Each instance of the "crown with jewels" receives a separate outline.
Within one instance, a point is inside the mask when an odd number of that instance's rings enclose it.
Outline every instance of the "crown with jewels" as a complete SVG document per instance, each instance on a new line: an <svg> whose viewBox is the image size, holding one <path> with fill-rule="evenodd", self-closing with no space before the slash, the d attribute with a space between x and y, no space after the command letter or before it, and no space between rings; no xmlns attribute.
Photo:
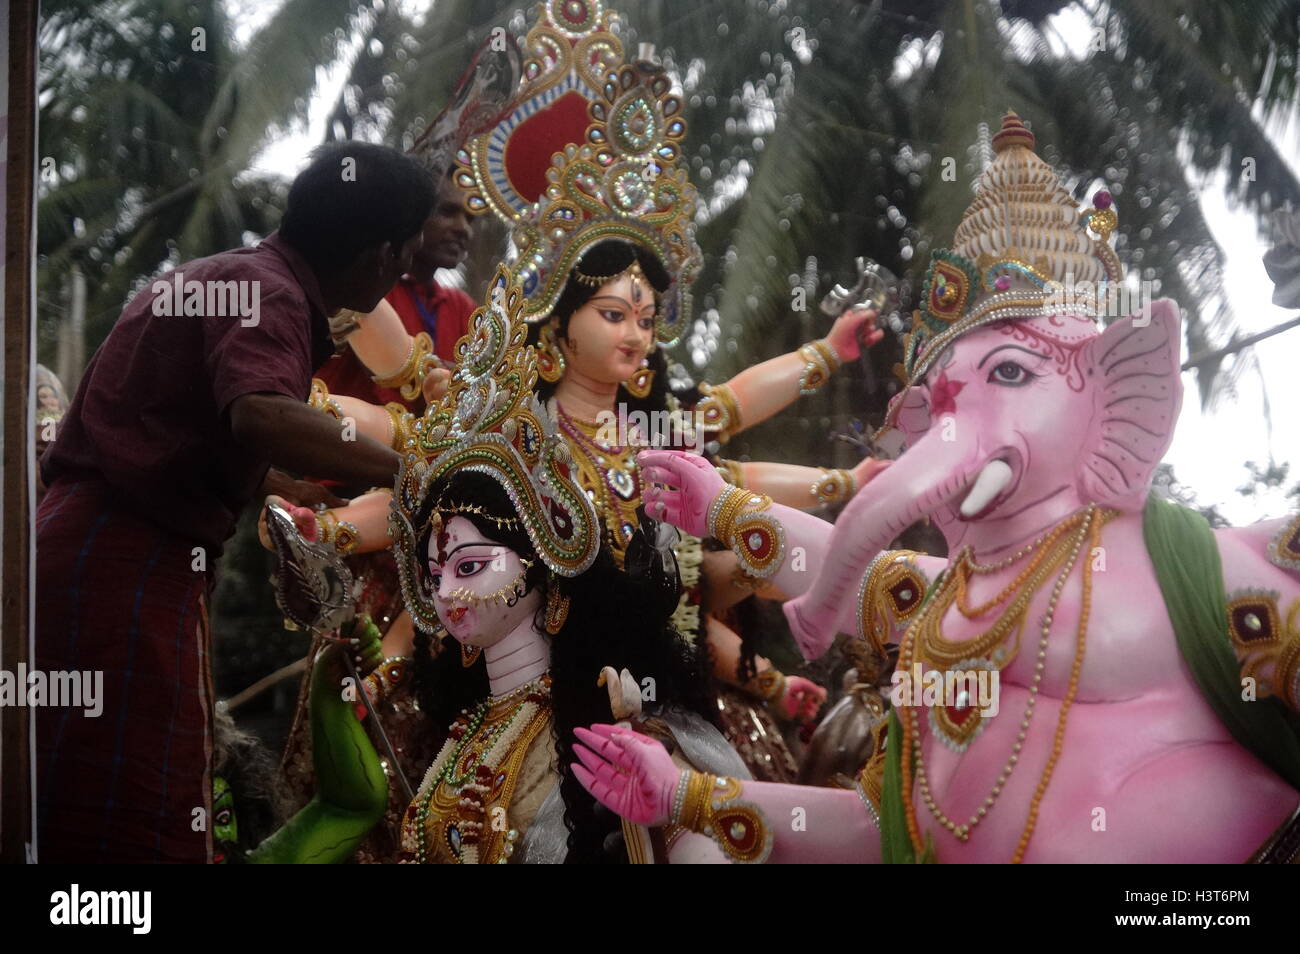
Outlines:
<svg viewBox="0 0 1300 954"><path fill-rule="evenodd" d="M458 153L456 181L467 194L467 207L476 214L491 211L509 224L517 255L510 267L510 279L524 290L523 318L531 323L546 318L562 293L572 268L588 249L606 239L622 239L649 250L663 263L673 282L662 297L656 320L656 338L665 345L675 342L690 319L690 287L703 260L693 234L696 194L680 164L680 143L686 132L681 100L672 94L670 78L645 55L627 65L616 31L617 15L600 0L547 0L536 7L537 22L526 36L523 82L505 116L493 128L469 140Z"/></svg>
<svg viewBox="0 0 1300 954"><path fill-rule="evenodd" d="M1108 240L1118 221L1108 192L1100 191L1094 198L1094 206L1081 213L1051 167L1034 153L1035 138L1014 112L1008 112L992 141L995 157L976 183L976 198L965 212L955 233L953 248L934 251L922 288L921 307L914 312L911 332L904 336L904 362L897 370L907 385L922 381L937 357L960 335L990 323L1048 315L1071 315L1094 322L1101 314L1106 285L1122 280L1122 267Z"/></svg>
<svg viewBox="0 0 1300 954"><path fill-rule="evenodd" d="M416 421L404 449L392 503L394 551L406 605L418 627L434 633L439 625L435 607L418 583L424 556L418 549L423 528L414 523L422 505L435 483L460 470L486 474L499 482L509 497L539 557L554 573L571 578L589 569L600 547L600 525L593 505L577 485L568 444L533 392L537 377L536 351L525 343L527 328L520 318L525 297L506 269L499 266L483 305L472 316L470 333L456 345L456 367L445 396Z"/></svg>

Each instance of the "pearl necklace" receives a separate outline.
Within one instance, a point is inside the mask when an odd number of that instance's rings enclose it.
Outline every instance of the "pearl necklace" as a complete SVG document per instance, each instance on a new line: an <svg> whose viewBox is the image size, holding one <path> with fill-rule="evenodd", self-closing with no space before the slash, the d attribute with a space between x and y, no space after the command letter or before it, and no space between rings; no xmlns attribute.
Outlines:
<svg viewBox="0 0 1300 954"><path fill-rule="evenodd" d="M914 706L909 707L908 717L903 720L902 771L902 792L907 825L914 849L919 854L924 850L911 793L911 755L915 746L917 784L928 809L938 822L962 842L968 841L971 833L993 807L1018 762L1035 706L1046 664L1046 650L1056 606L1065 583L1078 559L1084 536L1090 538L1090 552L1098 545L1102 526L1113 516L1113 512L1098 513L1094 505L1088 505L1080 535L1073 543L1065 567L1055 583L1040 628L1040 639L1033 680L1017 737L1010 755L990 793L965 824L958 825L940 809L930 790L921 747L919 717ZM1076 696L1086 643L1086 632L1091 600L1091 559L1084 562L1083 591L1074 660L1067 689L1058 718L1053 747L1031 801L1028 818L1011 863L1021 862L1035 827L1040 804L1062 750L1066 718ZM900 650L899 669L910 670L915 652L916 637L921 619L908 630ZM935 613L947 607L939 601L945 593L936 599Z"/></svg>

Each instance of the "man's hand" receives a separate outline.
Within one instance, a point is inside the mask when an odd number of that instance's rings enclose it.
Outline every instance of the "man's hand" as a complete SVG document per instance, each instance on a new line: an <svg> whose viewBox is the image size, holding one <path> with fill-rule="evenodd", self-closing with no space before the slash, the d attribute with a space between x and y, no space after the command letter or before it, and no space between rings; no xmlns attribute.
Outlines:
<svg viewBox="0 0 1300 954"><path fill-rule="evenodd" d="M313 509L322 506L329 508L346 506L347 500L337 496L324 486L310 481L297 480L274 468L270 468L259 491L262 496L274 495L292 504Z"/></svg>

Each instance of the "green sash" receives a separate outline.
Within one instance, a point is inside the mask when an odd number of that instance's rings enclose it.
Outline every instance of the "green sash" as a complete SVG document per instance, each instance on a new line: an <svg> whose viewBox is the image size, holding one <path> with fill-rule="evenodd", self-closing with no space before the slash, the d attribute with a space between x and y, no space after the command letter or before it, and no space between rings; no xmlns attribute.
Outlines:
<svg viewBox="0 0 1300 954"><path fill-rule="evenodd" d="M1219 550L1211 529L1202 515L1151 495L1143 514L1145 540L1180 650L1205 698L1235 739L1291 785L1300 790L1300 718L1274 702L1243 700L1240 667L1227 635L1227 615ZM887 863L915 863L917 859L908 834L902 800L901 751L902 731L895 711L890 712L880 817L883 861ZM933 861L933 847L928 844L921 861ZM939 588L937 578L926 599Z"/></svg>
<svg viewBox="0 0 1300 954"><path fill-rule="evenodd" d="M1227 634L1227 615L1219 550L1207 521L1194 511L1151 496L1144 511L1144 537L1182 654L1207 701L1236 740L1292 785L1300 790L1300 718L1276 702L1243 700L1240 666Z"/></svg>

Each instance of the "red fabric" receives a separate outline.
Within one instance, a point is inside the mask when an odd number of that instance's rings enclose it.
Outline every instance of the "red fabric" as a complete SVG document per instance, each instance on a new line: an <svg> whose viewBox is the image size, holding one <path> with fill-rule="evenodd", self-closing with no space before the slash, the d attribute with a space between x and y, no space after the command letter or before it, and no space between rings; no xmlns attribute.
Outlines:
<svg viewBox="0 0 1300 954"><path fill-rule="evenodd" d="M430 314L436 315L435 354L449 361L454 360L455 345L469 331L470 317L477 307L472 299L460 290L441 286L434 282L418 284L402 279L385 298L396 310L409 334L414 335L427 330L416 298ZM402 398L398 389L380 387L374 383L371 373L349 347L330 358L317 371L316 376L325 382L331 394L350 396L376 404L399 403L411 409L418 409L424 404L421 396L410 402Z"/></svg>
<svg viewBox="0 0 1300 954"><path fill-rule="evenodd" d="M269 392L306 400L313 370L328 352L328 325L315 274L298 254L275 233L253 248L242 248L187 263L150 284L132 299L90 362L53 445L42 457L42 474L47 487L62 477L101 479L115 491L122 504L177 535L206 546L214 559L234 527L237 514L258 489L269 464L235 442L225 413L234 399L248 393ZM247 282L244 298L251 303L256 280L257 320L212 315L154 314L165 305L177 305L173 291L178 273L188 283Z"/></svg>
<svg viewBox="0 0 1300 954"><path fill-rule="evenodd" d="M48 490L37 512L35 668L45 672L102 671L101 714L89 718L81 707L33 707L36 732L38 857L41 862L206 862L211 856L211 689L206 602L211 574L193 569L191 544L116 506L114 493L102 483L61 480ZM207 812L206 830L194 831L195 808Z"/></svg>
<svg viewBox="0 0 1300 954"><path fill-rule="evenodd" d="M531 203L540 199L548 185L547 172L550 168L553 155L564 150L568 144L584 142L589 124L589 102L578 90L570 90L519 124L511 134L504 152L504 169L511 186L520 197Z"/></svg>

